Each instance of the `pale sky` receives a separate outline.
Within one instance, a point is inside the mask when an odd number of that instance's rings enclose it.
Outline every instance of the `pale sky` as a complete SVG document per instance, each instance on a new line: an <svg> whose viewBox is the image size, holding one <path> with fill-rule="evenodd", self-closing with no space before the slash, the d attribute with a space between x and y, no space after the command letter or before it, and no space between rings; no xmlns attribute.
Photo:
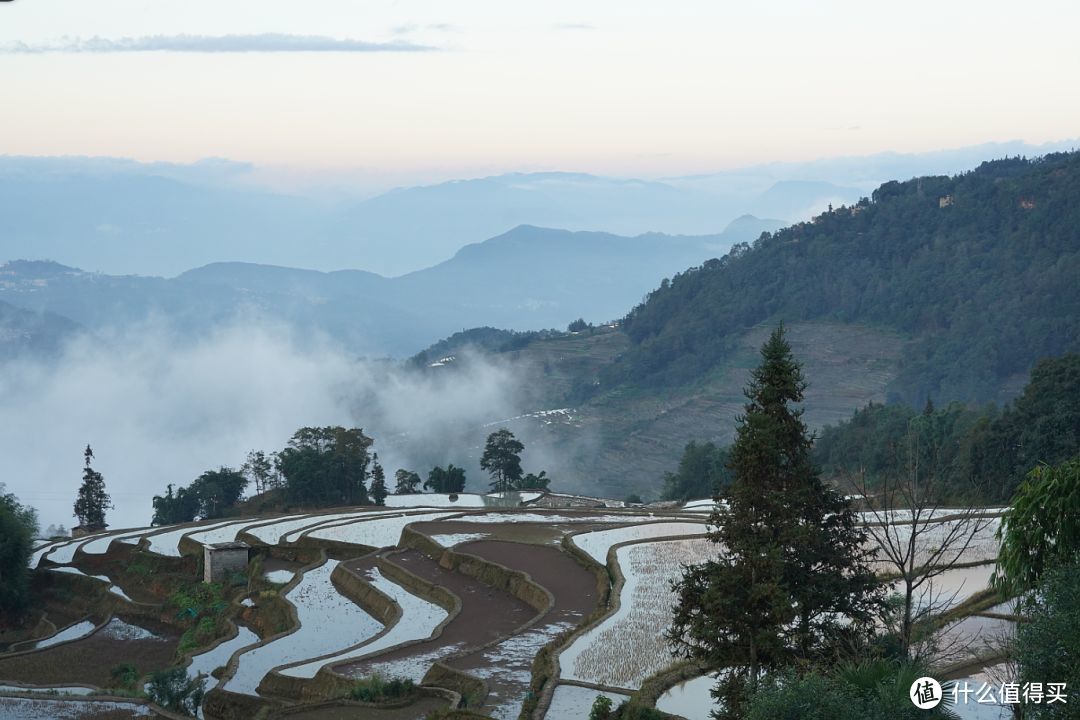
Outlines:
<svg viewBox="0 0 1080 720"><path fill-rule="evenodd" d="M638 176L689 174L777 160L790 161L888 151L914 152L1009 140L1041 143L1080 135L1080 55L1075 36L1080 10L1075 0L1035 0L1025 3L978 0L912 0L902 3L787 0L736 3L713 0L618 0L521 2L504 0L185 0L16 0L0 4L1 154L102 155L183 162L214 156L274 166L373 173L413 180L519 170L567 170ZM329 45L329 37L352 51L297 52L296 42ZM223 40L221 36L271 34L324 38L271 37ZM84 51L29 52L45 47L80 48ZM251 52L221 52L239 46L264 49ZM142 51L137 48L178 46L187 49Z"/></svg>

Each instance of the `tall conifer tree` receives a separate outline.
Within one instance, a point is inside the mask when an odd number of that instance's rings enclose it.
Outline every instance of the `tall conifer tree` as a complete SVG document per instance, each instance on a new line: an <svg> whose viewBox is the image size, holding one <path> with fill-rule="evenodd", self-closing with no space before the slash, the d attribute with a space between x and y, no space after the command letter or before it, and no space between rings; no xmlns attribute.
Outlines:
<svg viewBox="0 0 1080 720"><path fill-rule="evenodd" d="M869 620L880 596L875 579L866 565L865 534L855 527L856 517L844 497L825 485L810 458L812 440L800 416L806 382L780 326L761 349L761 364L752 372L729 461L732 480L710 518L709 540L720 546L718 559L687 568L682 579L673 586L679 598L669 638L680 651L732 670L713 693L724 698L726 717L737 717L746 692L754 688L761 671L820 656L838 630L841 615L858 622Z"/></svg>
<svg viewBox="0 0 1080 720"><path fill-rule="evenodd" d="M370 496L375 505L385 505L385 499L388 493L385 478L385 473L383 468L379 462L377 452L373 457L372 479L370 489Z"/></svg>
<svg viewBox="0 0 1080 720"><path fill-rule="evenodd" d="M106 510L112 509L111 499L106 491L103 476L91 467L91 460L95 457L89 444L84 451L84 462L83 481L78 493L77 499L74 505L74 516L78 518L81 527L88 531L100 530L106 527Z"/></svg>

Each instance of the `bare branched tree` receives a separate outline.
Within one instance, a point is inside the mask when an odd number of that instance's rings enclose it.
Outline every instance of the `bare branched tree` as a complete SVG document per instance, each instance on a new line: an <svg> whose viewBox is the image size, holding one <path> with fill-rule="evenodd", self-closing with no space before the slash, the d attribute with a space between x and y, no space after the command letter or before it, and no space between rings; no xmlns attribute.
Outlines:
<svg viewBox="0 0 1080 720"><path fill-rule="evenodd" d="M939 656L944 652L954 656L963 649L936 647L933 635L921 637L918 629L928 620L955 606L962 588L946 584L941 577L951 570L993 560L996 556L996 543L993 536L999 518L980 507L970 503L959 507L944 505L945 490L940 483L933 452L920 452L918 434L909 436L903 475L881 477L871 486L861 471L852 482L855 491L867 499L868 511L864 514L867 532L878 550L876 569L880 575L892 578L899 598L893 605L896 629L902 651L910 657L923 658L932 653Z"/></svg>

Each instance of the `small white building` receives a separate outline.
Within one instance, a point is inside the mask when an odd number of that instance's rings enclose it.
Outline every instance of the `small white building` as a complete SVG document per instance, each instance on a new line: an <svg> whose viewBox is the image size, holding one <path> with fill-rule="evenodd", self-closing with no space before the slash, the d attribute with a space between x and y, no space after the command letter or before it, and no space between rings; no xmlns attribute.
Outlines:
<svg viewBox="0 0 1080 720"><path fill-rule="evenodd" d="M246 576L249 559L249 545L242 542L228 542L224 543L211 544L204 546L204 582L223 582L230 574L240 573Z"/></svg>

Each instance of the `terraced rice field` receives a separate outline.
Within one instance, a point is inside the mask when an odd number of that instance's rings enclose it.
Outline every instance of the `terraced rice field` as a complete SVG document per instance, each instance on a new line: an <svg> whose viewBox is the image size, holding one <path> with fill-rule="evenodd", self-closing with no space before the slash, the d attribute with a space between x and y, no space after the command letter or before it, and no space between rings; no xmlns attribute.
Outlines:
<svg viewBox="0 0 1080 720"><path fill-rule="evenodd" d="M711 675L704 675L678 684L669 689L659 697L655 706L661 711L680 716L689 720L711 720L711 713L716 707L716 702L711 696L711 690L717 684L717 679Z"/></svg>
<svg viewBox="0 0 1080 720"><path fill-rule="evenodd" d="M364 572L365 578L371 585L394 601L401 609L401 619L385 633L360 647L342 652L328 658L281 670L282 674L294 677L313 678L320 668L327 664L347 661L381 653L403 644L425 639L433 635L439 625L447 619L449 613L440 606L418 597L382 575L376 566Z"/></svg>
<svg viewBox="0 0 1080 720"><path fill-rule="evenodd" d="M616 550L616 557L625 579L619 609L602 623L574 641L560 656L563 678L630 690L636 689L645 678L671 664L672 656L663 632L669 627L674 596L670 589L670 582L681 577L682 564L699 563L715 555L715 547L703 538L642 543L624 546Z"/></svg>
<svg viewBox="0 0 1080 720"><path fill-rule="evenodd" d="M537 611L509 593L494 589L464 574L445 569L433 560L415 551L407 551L388 556L393 563L420 578L449 590L461 600L461 612L446 624L437 638L380 654L373 658L335 667L337 671L350 677L360 678L378 674L384 677L405 677L418 681L436 661L509 637L521 626L536 616Z"/></svg>
<svg viewBox="0 0 1080 720"><path fill-rule="evenodd" d="M560 684L555 690L552 701L546 715L549 720L589 720L591 707L596 698L606 695L612 702L612 706L616 707L622 702L629 699L630 695L572 685Z"/></svg>
<svg viewBox="0 0 1080 720"><path fill-rule="evenodd" d="M232 692L256 696L258 686L269 671L276 667L335 653L366 641L382 630L382 625L351 600L343 596L332 583L330 578L339 561L329 560L322 565L307 572L296 586L284 597L295 606L300 625L295 631L241 654L236 672L223 687Z"/></svg>
<svg viewBox="0 0 1080 720"><path fill-rule="evenodd" d="M705 538L710 499L663 511L516 507L537 498L461 494L453 502L445 495L390 496L387 508L346 508L320 514L299 513L272 518L233 519L171 527L121 530L75 540L37 544L31 566L45 558L50 572L84 575L109 584L110 591L125 597L109 580L115 573L104 556L113 541L133 544L145 539L151 553L178 558L182 537L204 545L232 540L243 534L262 556L263 578L276 585L263 596L249 590L234 617L238 635L194 656L186 671L193 678L228 666L235 673L206 685L218 696L246 695L245 702L262 702L258 690L269 672L277 673L303 689L305 699L333 673L341 684L376 675L421 681L436 662L484 681L488 694L472 709L493 718L516 720L529 695L535 660L546 646L559 653L560 675L545 716L549 720L587 719L592 701L602 693L618 704L647 677L673 662L665 636L674 599L669 583L681 576L683 565L714 557L715 549ZM113 618L102 629L86 618L39 642L39 649L19 656L0 655L0 690L23 683L104 686L111 667L125 660L150 669L174 663L178 631L128 618ZM993 565L983 564L948 571L916 595L916 606L954 607L986 587ZM707 677L688 680L662 694L657 707L693 720L706 718L714 703L708 693L716 680ZM945 643L978 642L1012 631L1013 620L981 614L960 619L945 629ZM565 636L606 610L598 606L607 574L561 544L565 536L598 566L606 566L611 548L624 580L608 614L568 643ZM400 620L384 625L350 597L358 584L370 586L401 608ZM986 521L962 561L977 562L995 557L997 519ZM428 697L408 707L370 711L372 717L415 718L446 702ZM72 702L47 698L52 705L17 704L17 711L51 718L76 709ZM356 710L340 705L305 709L291 716L322 720L350 717ZM437 543L421 551L398 547L404 528L411 526ZM427 582L458 600L456 615L426 596ZM925 554L953 528L948 520L932 527L921 542ZM100 718L137 717L141 706L94 709ZM298 625L279 615L283 604L272 595L294 581L284 600L295 608ZM263 644L246 623L264 633L267 627L289 628ZM337 568L354 576L340 588L330 580ZM327 554L330 558L297 576L302 565ZM535 586L495 566L524 573ZM988 612L1009 614L1012 605L1004 603ZM0 697L0 720L13 710Z"/></svg>
<svg viewBox="0 0 1080 720"><path fill-rule="evenodd" d="M573 536L572 542L600 564L606 565L609 547L622 543L633 542L668 536L679 536L704 535L707 531L707 526L703 523L681 522L659 522L602 530L597 530Z"/></svg>
<svg viewBox="0 0 1080 720"><path fill-rule="evenodd" d="M122 662L131 662L141 668L166 668L173 660L179 635L169 627L141 619L114 618L98 631L86 633L88 625L79 625L78 632L72 630L71 642L56 642L32 652L11 656L0 656L0 684L73 685L107 687L111 680L110 669Z"/></svg>
<svg viewBox="0 0 1080 720"><path fill-rule="evenodd" d="M161 555L175 557L180 557L179 543L182 537L190 533L200 533L225 526L235 525L237 521L231 520L195 526L183 526L174 530L168 530L144 536L149 542L149 551Z"/></svg>
<svg viewBox="0 0 1080 720"><path fill-rule="evenodd" d="M527 546L512 542L494 541L480 541L459 546L459 550L525 573L550 592L554 600L553 608L528 629L487 648L448 660L446 664L485 680L490 694L481 711L496 718L511 720L517 717L529 689L532 663L538 652L561 633L577 626L595 607L598 600L595 576L557 548L541 546Z"/></svg>
<svg viewBox="0 0 1080 720"><path fill-rule="evenodd" d="M13 698L0 698L0 720L126 720L130 718L148 718L157 716L146 705L113 701L69 700Z"/></svg>
<svg viewBox="0 0 1080 720"><path fill-rule="evenodd" d="M67 566L50 568L51 571L79 575L104 582L109 585L109 592L116 595L121 598L130 602L131 598L126 595L121 588L112 584L111 579L103 575L88 575L75 567Z"/></svg>
<svg viewBox="0 0 1080 720"><path fill-rule="evenodd" d="M408 524L454 516L457 513L443 512L428 512L359 519L318 529L304 535L317 540L328 540L362 546L378 548L395 546L398 542L402 531Z"/></svg>

